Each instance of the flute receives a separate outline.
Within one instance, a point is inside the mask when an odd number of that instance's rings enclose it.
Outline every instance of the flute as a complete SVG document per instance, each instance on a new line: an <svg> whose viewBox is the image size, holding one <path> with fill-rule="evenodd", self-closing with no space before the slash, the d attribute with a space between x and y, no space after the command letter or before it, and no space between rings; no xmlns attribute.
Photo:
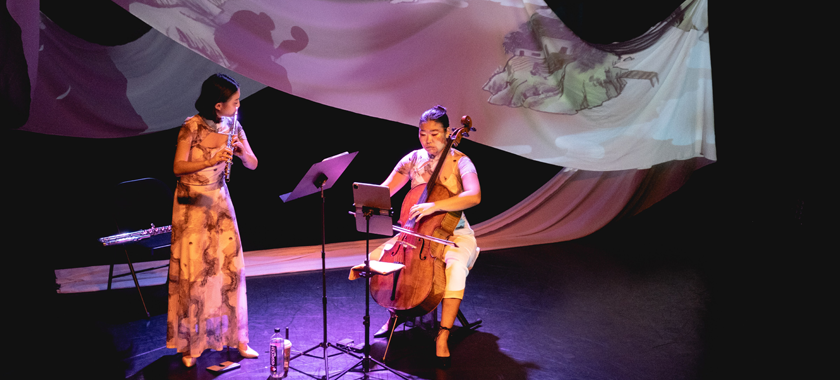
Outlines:
<svg viewBox="0 0 840 380"><path fill-rule="evenodd" d="M232 139L233 136L236 131L236 127L238 112L238 106L233 117L231 128L230 126L227 142L227 148L231 149L231 152L233 152ZM232 158L233 156L232 153L230 159L226 163L225 171L224 174L225 178L225 182L229 182L230 178L230 174L232 163Z"/></svg>
<svg viewBox="0 0 840 380"><path fill-rule="evenodd" d="M152 223L150 229L112 235L107 237L100 238L99 241L105 246L117 245L142 240L157 235L171 232L171 225L160 227L156 227Z"/></svg>

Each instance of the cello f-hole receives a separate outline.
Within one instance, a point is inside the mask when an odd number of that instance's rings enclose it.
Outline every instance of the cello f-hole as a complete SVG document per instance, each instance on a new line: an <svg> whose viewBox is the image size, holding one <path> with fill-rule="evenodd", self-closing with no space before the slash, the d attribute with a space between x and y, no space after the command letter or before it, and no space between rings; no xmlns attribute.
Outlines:
<svg viewBox="0 0 840 380"><path fill-rule="evenodd" d="M395 272L394 274L394 278L390 300L393 301L396 299L396 291L399 278L399 277L401 270Z"/></svg>
<svg viewBox="0 0 840 380"><path fill-rule="evenodd" d="M423 255L424 249L427 242L425 239L422 239L422 243L420 251L418 252L418 256L420 260L426 260L426 257L428 256Z"/></svg>

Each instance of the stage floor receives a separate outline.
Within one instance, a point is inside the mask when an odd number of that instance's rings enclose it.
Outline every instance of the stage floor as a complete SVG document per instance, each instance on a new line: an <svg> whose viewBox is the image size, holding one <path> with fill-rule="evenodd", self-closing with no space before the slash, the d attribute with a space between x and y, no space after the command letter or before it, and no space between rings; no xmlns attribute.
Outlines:
<svg viewBox="0 0 840 380"><path fill-rule="evenodd" d="M411 379L698 379L708 372L709 303L712 297L705 267L691 251L662 255L615 244L604 244L602 235L570 242L483 252L469 277L462 310L469 321L481 319L484 324L474 331L457 328L451 341L453 368L444 371L433 368L433 332L419 327L397 329L385 363ZM88 365L92 377L102 371L102 378L160 379L265 379L268 375L268 341L275 327L289 327L295 352L317 346L323 339L321 271L302 272L247 277L251 345L262 355L257 359L242 359L235 350L205 353L193 369L184 368L175 350L165 348L166 322L166 291L162 285L142 288L153 317L145 320L136 290L129 288L103 292L57 294L59 304L79 313L62 320L87 348L97 351L96 366ZM363 281L349 281L347 268L327 270L327 339L330 344L348 338L364 343L365 287ZM289 379L306 379L324 376L325 360L305 357L293 361ZM359 360L343 353L327 360L331 377ZM371 301L372 332L387 320L387 311ZM238 361L242 367L220 375L205 368L226 360ZM372 357L381 360L387 340L372 339ZM370 378L391 379L398 378L386 371L373 372ZM352 371L341 378L356 379L361 375ZM320 347L310 353L316 356L324 354ZM327 354L339 354L332 347Z"/></svg>
<svg viewBox="0 0 840 380"><path fill-rule="evenodd" d="M652 229L649 224L634 222L615 228L607 228L585 238L555 244L483 251L469 276L462 310L469 321L484 321L476 331L457 328L450 343L454 366L446 371L433 369L433 331L418 327L399 329L393 337L386 364L411 379L670 379L815 378L834 356L816 343L828 335L827 324L834 314L827 309L833 299L831 268L814 248L803 244L805 234L788 237L761 229L706 229L701 237L695 228ZM54 295L39 327L45 332L59 332L70 348L62 347L56 366L84 373L86 379L266 379L268 375L268 341L275 327L288 328L295 352L318 346L323 341L322 276L320 269L299 272L248 276L247 284L251 346L262 354L258 359L242 359L236 350L204 353L194 368L186 369L175 350L165 348L167 291L163 285L142 287L152 318L146 319L135 288ZM327 341L334 344L347 338L364 343L365 282L348 280L348 266L326 270L327 310ZM307 357L294 360L288 379L310 379L324 376L325 360ZM359 360L349 355L338 355L328 359L330 378ZM387 321L387 311L371 301L371 332ZM242 367L223 374L211 373L206 367L228 360L239 362ZM372 357L381 360L387 341L372 338ZM369 378L396 379L390 372L377 371ZM358 372L350 372L341 379L360 379ZM318 347L310 353L319 356L324 352ZM797 251L800 258L787 257Z"/></svg>

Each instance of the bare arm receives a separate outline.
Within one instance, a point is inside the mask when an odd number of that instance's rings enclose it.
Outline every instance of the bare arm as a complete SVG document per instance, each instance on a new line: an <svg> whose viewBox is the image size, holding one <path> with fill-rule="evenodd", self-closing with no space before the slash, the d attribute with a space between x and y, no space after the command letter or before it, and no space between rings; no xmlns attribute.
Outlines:
<svg viewBox="0 0 840 380"><path fill-rule="evenodd" d="M194 173L209 167L217 165L221 162L226 161L231 157L231 150L227 148L222 149L211 158L203 161L189 161L189 154L191 147L192 140L191 135L191 131L185 125L180 131L177 143L176 152L173 164L173 171L176 176L182 176Z"/></svg>
<svg viewBox="0 0 840 380"><path fill-rule="evenodd" d="M408 184L409 177L406 175L400 173L395 169L389 176L381 185L389 187L390 191L390 196L392 196L398 192L407 182Z"/></svg>

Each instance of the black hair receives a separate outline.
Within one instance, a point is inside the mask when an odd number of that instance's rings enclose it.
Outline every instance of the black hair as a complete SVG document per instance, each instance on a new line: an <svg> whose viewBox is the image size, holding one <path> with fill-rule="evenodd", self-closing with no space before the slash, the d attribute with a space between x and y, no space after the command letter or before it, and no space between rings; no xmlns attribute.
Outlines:
<svg viewBox="0 0 840 380"><path fill-rule="evenodd" d="M438 105L424 112L421 117L419 123L421 124L428 121L436 121L442 124L444 131L448 131L449 125L449 120L448 116L446 112L446 108L440 105Z"/></svg>
<svg viewBox="0 0 840 380"><path fill-rule="evenodd" d="M215 104L227 102L239 89L239 85L236 80L225 74L218 73L212 75L202 83L201 92L195 103L195 107L199 114L206 119L212 120L219 122L220 120L216 113Z"/></svg>

